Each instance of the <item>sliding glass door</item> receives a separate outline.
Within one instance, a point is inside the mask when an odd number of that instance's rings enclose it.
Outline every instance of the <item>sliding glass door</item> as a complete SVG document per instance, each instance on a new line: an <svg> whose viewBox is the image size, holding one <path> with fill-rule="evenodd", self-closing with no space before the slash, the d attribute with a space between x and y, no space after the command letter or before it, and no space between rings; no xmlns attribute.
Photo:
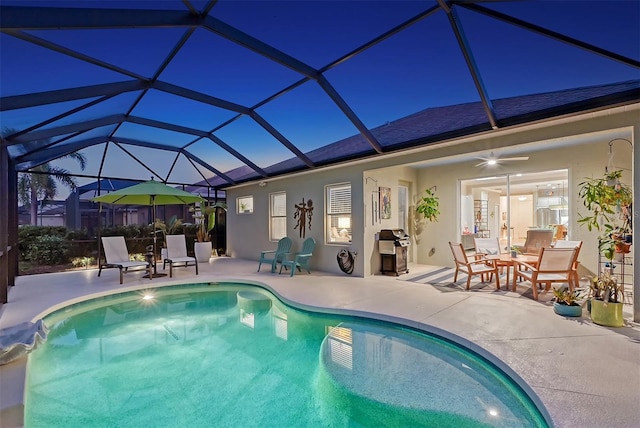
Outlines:
<svg viewBox="0 0 640 428"><path fill-rule="evenodd" d="M460 240L466 249L474 249L474 237L498 238L503 251L514 245L523 245L529 229L552 228L556 239L565 239L568 228L568 170L553 170L533 173L511 174L490 176L460 181L460 214Z"/></svg>

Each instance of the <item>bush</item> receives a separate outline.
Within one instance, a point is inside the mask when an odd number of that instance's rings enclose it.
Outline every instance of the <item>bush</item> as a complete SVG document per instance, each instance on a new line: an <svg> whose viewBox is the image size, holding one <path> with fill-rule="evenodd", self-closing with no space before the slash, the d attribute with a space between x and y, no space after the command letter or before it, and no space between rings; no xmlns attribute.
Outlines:
<svg viewBox="0 0 640 428"><path fill-rule="evenodd" d="M67 233L67 228L60 226L40 226L24 225L19 227L18 232L18 247L21 260L27 260L31 259L29 255L31 248L39 237L48 236L54 236L63 238Z"/></svg>
<svg viewBox="0 0 640 428"><path fill-rule="evenodd" d="M64 238L59 236L50 235L36 237L29 249L28 254L29 259L39 264L48 265L63 264L68 262L67 250L68 246Z"/></svg>
<svg viewBox="0 0 640 428"><path fill-rule="evenodd" d="M105 228L101 231L101 236L124 236L127 243L127 247L130 254L137 253L145 254L147 246L152 244L153 234L152 235L153 228L152 226L140 225L128 225L124 226L116 226ZM158 250L162 247L162 235L158 234Z"/></svg>

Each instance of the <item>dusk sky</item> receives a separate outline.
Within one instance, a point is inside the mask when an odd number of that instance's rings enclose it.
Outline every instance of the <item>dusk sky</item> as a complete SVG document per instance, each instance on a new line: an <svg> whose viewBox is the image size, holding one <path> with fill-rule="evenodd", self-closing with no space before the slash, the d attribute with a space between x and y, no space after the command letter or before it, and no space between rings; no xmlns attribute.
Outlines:
<svg viewBox="0 0 640 428"><path fill-rule="evenodd" d="M325 78L369 129L427 108L478 101L479 97L446 15L439 11L323 73ZM436 5L435 1L221 1L210 11L210 15L319 70L394 27ZM489 96L493 99L623 81L640 78L639 69L460 7L456 10ZM157 80L200 92L250 108L305 77L298 73L204 29L198 27ZM634 60L640 61L640 1L566 1L482 3L483 6L561 33ZM0 97L132 80L131 75L119 73L2 33L0 37ZM29 30L24 32L118 67L146 79L151 78L187 29L183 28L130 29ZM305 153L359 132L315 81L309 81L256 109L259 114L299 149ZM43 129L85 121L113 114L126 114L134 104L131 115L211 132L237 113L152 89L135 106L140 91L127 92L47 125ZM262 168L295 155L250 118L245 116L213 133ZM190 143L190 151L222 172L241 166L242 162L206 139L127 122L116 131L118 136L181 147ZM27 6L186 10L182 1L87 1L79 2L2 0L1 6ZM0 126L20 130L89 102L92 98L0 112ZM149 173L118 149L109 149L102 176L149 179ZM168 174L176 154L146 148L129 147L133 155L154 160L159 175ZM181 157L169 179L180 183L199 179L192 165ZM97 174L104 151L104 143L83 150L90 160L85 174ZM65 140L64 144L113 132L112 125ZM73 163L60 162L63 167L80 173ZM199 11L206 2L192 2Z"/></svg>

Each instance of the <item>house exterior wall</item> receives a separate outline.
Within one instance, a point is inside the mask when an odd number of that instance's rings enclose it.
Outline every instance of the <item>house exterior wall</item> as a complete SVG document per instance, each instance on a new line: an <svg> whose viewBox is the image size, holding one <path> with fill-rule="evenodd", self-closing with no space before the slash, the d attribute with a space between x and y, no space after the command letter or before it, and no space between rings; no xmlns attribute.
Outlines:
<svg viewBox="0 0 640 428"><path fill-rule="evenodd" d="M582 205L577 195L579 183L586 177L602 175L609 157L608 143L612 130L629 136L631 140L640 127L640 103L629 106L505 130L396 154L385 155L368 160L352 162L281 178L269 179L265 188L254 184L241 185L228 189L228 256L258 260L260 251L275 248L276 242L269 242L269 193L279 191L287 192L287 234L294 239L294 249L300 248L302 241L293 218L295 204L312 199L314 208L312 226L305 235L315 237L317 245L311 265L314 270L340 273L335 257L340 249L347 248L358 252L353 276L376 275L381 269L375 233L381 229L396 228L398 224L397 204L393 202L391 219L372 222L371 196L377 187L388 187L392 189L392 201L397 201L397 186L401 183L410 183L411 196L418 195L428 188L436 186L442 214L438 222L423 225L422 232L418 234L415 225L409 232L414 241L409 258L418 263L445 266L452 265L448 242L460 240L458 180L488 175L474 166L478 162L469 152L486 152L512 146L530 145L529 161L500 165L499 174L569 168L570 193L569 238L584 241L580 259L589 270L597 270L596 232L590 232L576 225ZM324 228L325 185L350 182L352 186L352 244L345 245L326 244ZM625 181L631 182L632 157L630 147L615 143L616 167L628 168L624 175ZM254 196L254 210L252 214L239 214L234 210L236 197ZM447 164L428 164L447 158Z"/></svg>

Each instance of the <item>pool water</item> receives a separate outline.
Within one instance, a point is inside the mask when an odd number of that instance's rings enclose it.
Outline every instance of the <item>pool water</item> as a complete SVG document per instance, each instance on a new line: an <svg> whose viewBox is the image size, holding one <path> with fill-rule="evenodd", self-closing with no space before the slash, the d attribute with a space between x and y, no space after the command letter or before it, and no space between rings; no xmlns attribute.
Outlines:
<svg viewBox="0 0 640 428"><path fill-rule="evenodd" d="M83 302L57 311L44 318L50 329L47 341L29 356L25 394L25 427L431 427L546 427L544 416L519 386L487 360L444 339L393 324L359 318L306 312L284 305L270 293L258 287L230 283L164 287L144 292L129 292Z"/></svg>

